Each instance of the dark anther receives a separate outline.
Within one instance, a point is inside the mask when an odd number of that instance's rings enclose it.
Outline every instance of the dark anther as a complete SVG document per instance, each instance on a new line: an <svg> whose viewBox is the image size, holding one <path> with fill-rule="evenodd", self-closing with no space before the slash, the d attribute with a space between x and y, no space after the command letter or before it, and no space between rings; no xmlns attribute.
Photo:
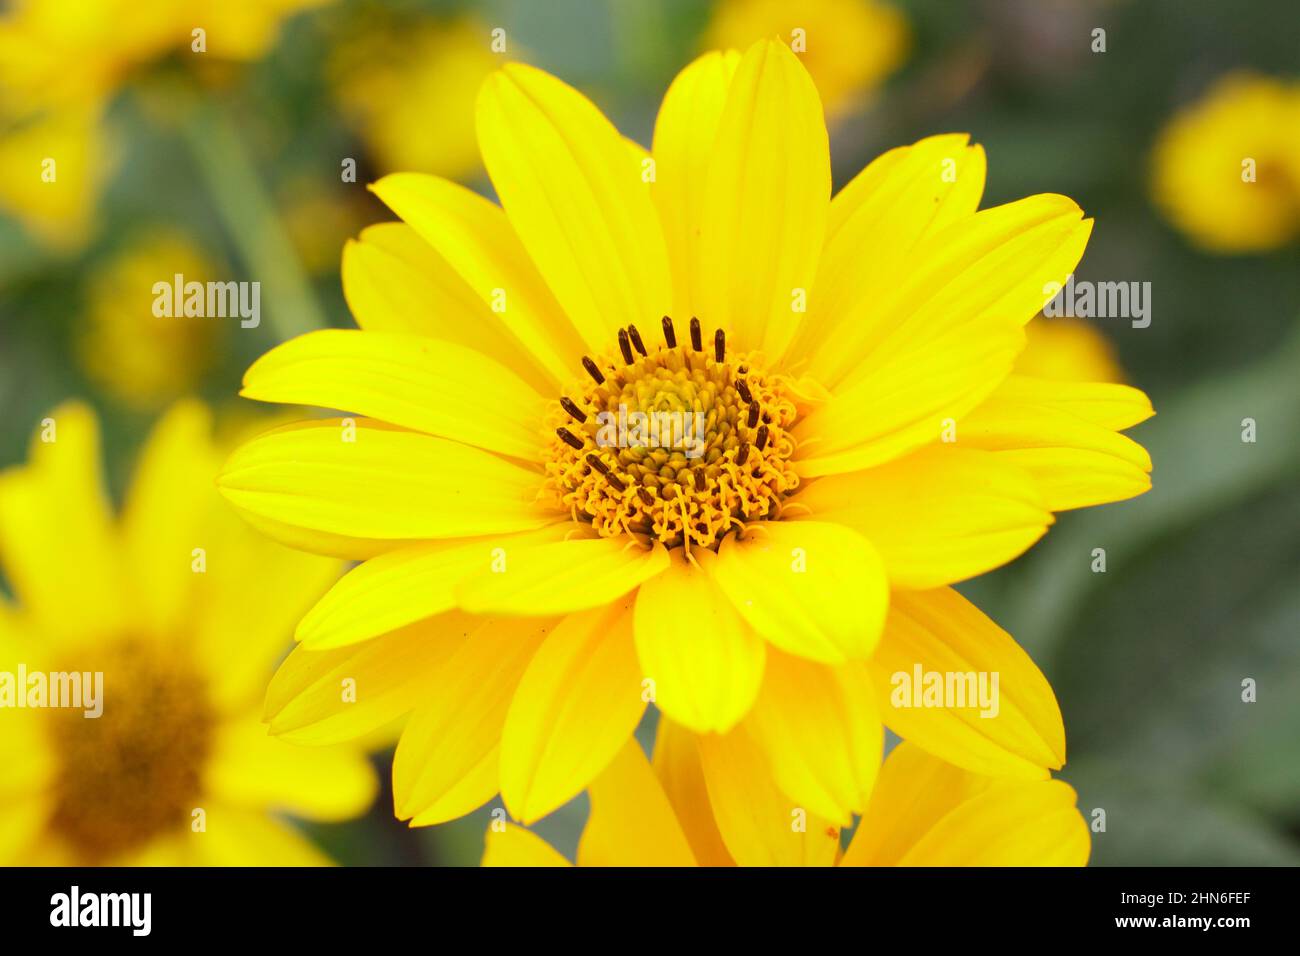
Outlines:
<svg viewBox="0 0 1300 956"><path fill-rule="evenodd" d="M747 426L753 428L757 425L760 413L760 409L757 402L752 402L749 406L747 421Z"/></svg>
<svg viewBox="0 0 1300 956"><path fill-rule="evenodd" d="M588 454L585 459L591 467L603 475L607 475L610 473L607 465L594 454Z"/></svg>
<svg viewBox="0 0 1300 956"><path fill-rule="evenodd" d="M737 465L743 465L747 459L749 452L749 447L748 443L742 442L739 448L735 459Z"/></svg>
<svg viewBox="0 0 1300 956"><path fill-rule="evenodd" d="M561 427L556 429L556 434L567 444L576 449L580 450L584 447L582 440L575 436L565 428Z"/></svg>
<svg viewBox="0 0 1300 956"><path fill-rule="evenodd" d="M621 492L626 491L626 486L618 477L611 473L606 474L606 478L610 485L614 487L616 491Z"/></svg>
<svg viewBox="0 0 1300 956"><path fill-rule="evenodd" d="M690 321L690 335L693 349L698 352L702 350L702 336L700 323L698 317L692 317Z"/></svg>
<svg viewBox="0 0 1300 956"><path fill-rule="evenodd" d="M672 320L669 316L665 315L662 319L662 327L665 340L667 347L671 349L676 347L676 342L675 329Z"/></svg>
<svg viewBox="0 0 1300 956"><path fill-rule="evenodd" d="M583 356L582 363L584 368L597 384L604 384L605 378L593 360L589 357Z"/></svg>
<svg viewBox="0 0 1300 956"><path fill-rule="evenodd" d="M746 403L753 403L753 396L745 380L743 379L737 379L735 383L735 387L741 398Z"/></svg>
<svg viewBox="0 0 1300 956"><path fill-rule="evenodd" d="M647 356L648 353L637 328L633 325L629 325L627 331L632 344L642 356Z"/></svg>
<svg viewBox="0 0 1300 956"><path fill-rule="evenodd" d="M632 351L627 331L621 328L618 333L618 340L620 349L626 365L633 365L633 360Z"/></svg>
<svg viewBox="0 0 1300 956"><path fill-rule="evenodd" d="M647 507L653 506L654 502L654 496L645 488L643 487L638 489L638 495Z"/></svg>
<svg viewBox="0 0 1300 956"><path fill-rule="evenodd" d="M561 398L560 403L562 407L571 418L580 423L585 422L588 416L570 399L566 396Z"/></svg>
<svg viewBox="0 0 1300 956"><path fill-rule="evenodd" d="M760 451L764 448L767 442L769 432L767 424L764 424L759 427L755 441L756 448Z"/></svg>
<svg viewBox="0 0 1300 956"><path fill-rule="evenodd" d="M692 473L695 486L698 491L704 491L706 486L706 477L702 469L697 468Z"/></svg>
<svg viewBox="0 0 1300 956"><path fill-rule="evenodd" d="M715 360L720 363L724 360L725 354L725 334L722 329L718 329L715 334L714 342Z"/></svg>

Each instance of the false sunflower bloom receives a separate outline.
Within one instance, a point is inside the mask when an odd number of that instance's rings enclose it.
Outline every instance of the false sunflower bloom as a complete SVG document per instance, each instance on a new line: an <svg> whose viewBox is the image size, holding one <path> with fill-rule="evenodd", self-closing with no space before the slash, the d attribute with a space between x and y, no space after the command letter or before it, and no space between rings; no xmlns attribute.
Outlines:
<svg viewBox="0 0 1300 956"><path fill-rule="evenodd" d="M310 820L341 820L364 811L376 792L375 774L362 753L354 748L298 748L269 736L258 718L261 696L297 614L335 577L338 562L286 550L251 531L230 511L211 486L222 453L211 442L207 409L189 403L176 406L156 427L143 450L120 521L111 515L99 477L98 435L94 415L81 404L62 405L42 421L27 464L0 473L0 563L17 601L0 605L0 865L312 865L329 861L304 837L270 813L279 810ZM75 694L61 692L56 708L51 674L85 675Z"/></svg>
<svg viewBox="0 0 1300 956"><path fill-rule="evenodd" d="M785 808L780 793L760 784L750 792L755 820L768 820L766 841L730 843L717 825L708 802L695 797L706 786L690 736L679 733L658 740L651 765L636 741L628 742L589 788L591 812L577 848L578 866L730 866L738 862L803 866L1084 866L1090 854L1090 836L1072 788L1060 780L1008 780L977 775L938 760L909 742L901 743L886 758L867 808L845 848L838 828L812 829ZM568 866L568 860L530 830L499 820L488 828L483 866ZM769 849L769 854L751 855L756 845Z"/></svg>
<svg viewBox="0 0 1300 956"><path fill-rule="evenodd" d="M708 53L675 79L660 110L651 154L623 138L588 99L544 71L512 64L488 78L478 100L479 145L502 206L438 177L395 173L371 187L404 221L374 226L344 250L343 283L360 330L321 330L280 345L248 369L242 394L263 401L312 404L353 414L273 430L234 452L218 485L251 522L293 546L362 561L299 623L297 647L270 685L265 713L274 732L317 743L353 737L409 714L394 763L395 810L418 826L456 818L501 793L512 816L531 823L580 793L618 753L650 702L698 735L704 770L742 801L748 767L761 765L794 806L840 826L865 808L882 756L882 724L971 772L1042 779L1065 760L1060 714L1048 683L1013 639L947 585L1009 562L1043 535L1055 511L1129 497L1149 487L1147 453L1116 431L1151 414L1145 395L1126 386L1052 383L1009 374L1048 282L1061 282L1080 259L1091 225L1069 198L1046 194L979 212L985 155L963 135L940 136L885 153L832 199L827 136L817 91L796 55L770 40L739 54ZM1000 673L1001 708L987 719L969 708L914 707L893 681L917 669ZM699 445L672 447L601 433L625 413L700 415ZM337 684L355 679L359 700L341 707Z"/></svg>

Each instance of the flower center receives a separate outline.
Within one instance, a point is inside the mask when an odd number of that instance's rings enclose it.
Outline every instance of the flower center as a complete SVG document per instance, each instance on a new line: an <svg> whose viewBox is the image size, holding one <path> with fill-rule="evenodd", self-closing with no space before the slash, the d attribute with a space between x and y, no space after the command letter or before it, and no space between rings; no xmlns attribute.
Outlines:
<svg viewBox="0 0 1300 956"><path fill-rule="evenodd" d="M765 371L758 353L728 355L721 329L706 344L697 318L690 319L689 340L679 343L671 318L662 320L663 344L650 352L635 325L618 332L619 355L582 358L587 375L553 405L548 422L555 432L548 449L546 489L578 520L587 521L602 535L645 534L671 547L683 544L714 548L733 526L740 527L747 521L779 518L782 500L799 486L791 461L795 445L789 433L797 414L788 379Z"/></svg>
<svg viewBox="0 0 1300 956"><path fill-rule="evenodd" d="M51 711L51 735L59 765L56 806L49 825L85 858L95 863L142 847L155 836L188 823L201 791L201 772L212 746L214 716L202 682L192 671L171 660L159 660L156 651L129 642L114 649L100 667L104 674L103 711L99 718L85 718L80 710Z"/></svg>

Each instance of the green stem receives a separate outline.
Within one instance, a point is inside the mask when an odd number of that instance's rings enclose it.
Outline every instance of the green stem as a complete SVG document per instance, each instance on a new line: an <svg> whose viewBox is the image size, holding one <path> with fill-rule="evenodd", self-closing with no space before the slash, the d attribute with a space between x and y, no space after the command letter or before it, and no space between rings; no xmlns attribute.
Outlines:
<svg viewBox="0 0 1300 956"><path fill-rule="evenodd" d="M185 139L247 273L264 280L268 309L267 322L282 341L327 326L326 322L294 248L236 130L223 111L207 100L195 99L182 128Z"/></svg>

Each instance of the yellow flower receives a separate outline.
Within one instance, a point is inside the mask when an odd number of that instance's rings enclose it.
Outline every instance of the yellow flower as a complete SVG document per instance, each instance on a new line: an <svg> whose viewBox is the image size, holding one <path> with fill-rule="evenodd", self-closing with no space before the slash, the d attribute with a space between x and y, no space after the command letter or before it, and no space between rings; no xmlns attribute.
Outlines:
<svg viewBox="0 0 1300 956"><path fill-rule="evenodd" d="M541 70L511 64L487 80L478 100L479 146L504 209L447 180L404 172L371 187L405 222L373 226L343 252L343 285L360 330L322 330L282 344L248 369L242 394L258 400L318 405L368 417L310 421L258 437L231 456L218 484L258 526L299 548L361 560L304 619L266 700L273 732L315 741L349 738L410 712L393 767L397 813L419 825L454 819L501 793L512 816L529 823L556 809L594 780L635 729L649 701L699 735L703 759L725 788L746 785L726 768L759 759L795 807L840 826L866 807L883 748L882 722L936 755L977 773L1043 780L1064 761L1064 730L1049 684L1014 640L947 585L998 567L1033 545L1060 510L1131 497L1149 488L1147 452L1116 432L1152 414L1146 395L1122 385L1049 382L1009 373L1048 282L1061 282L1080 259L1092 224L1069 198L1046 194L978 212L985 155L963 135L937 136L881 156L831 200L827 135L816 90L794 53L772 40L743 54L706 54L675 79L657 119L652 163L577 92ZM1000 674L997 716L969 707L915 706L894 684L915 671ZM618 418L650 412L679 413L680 433L618 432ZM366 700L341 708L329 688L346 673L371 688Z"/></svg>
<svg viewBox="0 0 1300 956"><path fill-rule="evenodd" d="M1085 320L1072 317L1045 318L1037 317L1026 326L1026 347L1016 360L1015 373L1040 379L1068 382L1122 382L1124 378L1113 346L1110 341Z"/></svg>
<svg viewBox="0 0 1300 956"><path fill-rule="evenodd" d="M479 171L480 164L474 130L474 96L486 77L500 65L500 57L490 50L490 30L471 18L447 22L426 22L395 37L383 30L362 34L341 47L333 58L333 92L344 114L356 127L381 172L416 170L459 179Z"/></svg>
<svg viewBox="0 0 1300 956"><path fill-rule="evenodd" d="M756 41L776 36L794 48L816 84L829 118L846 112L872 93L903 61L910 43L906 18L895 8L875 0L808 0L794 5L784 0L720 0L703 38L706 49L746 48Z"/></svg>
<svg viewBox="0 0 1300 956"><path fill-rule="evenodd" d="M220 452L210 441L208 411L198 404L179 404L157 425L141 456L120 521L111 515L100 480L97 423L88 408L70 402L42 421L27 464L0 473L0 562L18 604L0 601L0 704L0 864L288 865L327 862L308 840L267 813L275 809L313 820L341 820L363 811L373 799L377 782L364 756L353 748L306 751L272 738L258 720L257 705L295 617L337 575L336 561L288 552L246 528L212 490ZM56 686L49 674L82 674L80 708L34 707L36 688ZM100 716L84 716L91 697ZM42 703L56 704L51 689Z"/></svg>
<svg viewBox="0 0 1300 956"><path fill-rule="evenodd" d="M216 277L216 268L185 236L160 228L130 242L89 277L86 308L77 334L77 355L88 376L120 402L136 409L155 410L189 392L219 357L227 333L226 320L211 317L159 316L154 313L154 283L171 283L178 273L188 281L206 282Z"/></svg>
<svg viewBox="0 0 1300 956"><path fill-rule="evenodd" d="M844 866L1084 866L1089 858L1090 836L1072 788L1058 780L1006 780L976 775L936 759L909 742L901 743L886 758L869 804L845 850L838 829L806 827L771 784L762 779L749 780L746 826L720 831L706 796L708 789L694 739L671 726L657 741L652 768L636 741L628 742L589 788L591 811L576 853L578 866L725 866L729 865ZM483 866L568 866L570 862L531 831L502 821L488 827Z"/></svg>
<svg viewBox="0 0 1300 956"><path fill-rule="evenodd" d="M1160 132L1153 153L1153 193L1156 202L1172 222L1202 248L1219 253L1244 253L1274 249L1300 236L1300 85L1244 72L1221 78L1200 101L1184 109Z"/></svg>

